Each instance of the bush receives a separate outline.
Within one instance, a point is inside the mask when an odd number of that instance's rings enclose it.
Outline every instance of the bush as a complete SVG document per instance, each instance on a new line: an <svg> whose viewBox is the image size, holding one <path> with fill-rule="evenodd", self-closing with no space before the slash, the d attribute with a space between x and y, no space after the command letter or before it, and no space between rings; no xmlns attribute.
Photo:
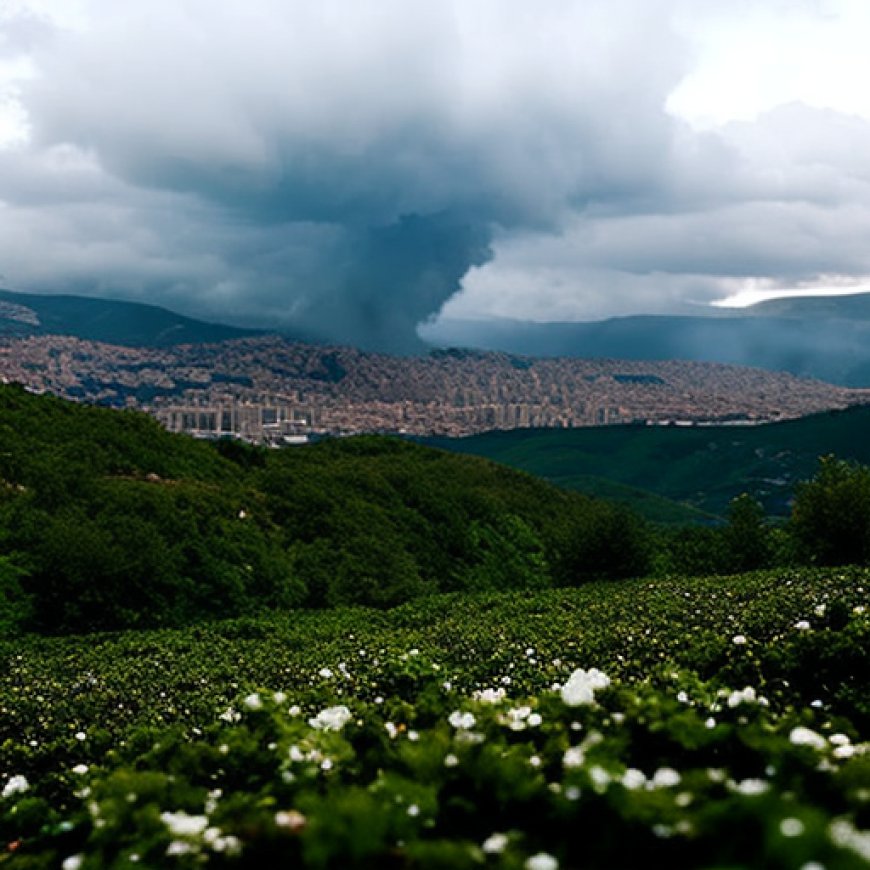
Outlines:
<svg viewBox="0 0 870 870"><path fill-rule="evenodd" d="M750 571L765 567L769 564L772 555L769 531L766 527L764 510L761 504L746 492L730 502L728 513L728 523L723 532L724 545L726 549L730 570L736 573Z"/></svg>
<svg viewBox="0 0 870 870"><path fill-rule="evenodd" d="M818 472L813 479L798 486L790 523L799 556L802 560L821 565L866 564L870 561L870 468L827 456L821 459Z"/></svg>

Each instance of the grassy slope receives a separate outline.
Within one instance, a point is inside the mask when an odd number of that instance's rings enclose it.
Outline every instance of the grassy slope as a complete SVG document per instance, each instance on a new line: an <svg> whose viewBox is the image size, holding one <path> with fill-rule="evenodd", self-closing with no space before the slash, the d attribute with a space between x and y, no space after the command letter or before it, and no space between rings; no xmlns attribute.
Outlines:
<svg viewBox="0 0 870 870"><path fill-rule="evenodd" d="M613 427L571 430L529 430L489 433L462 439L444 439L433 442L443 448L484 456L562 484L585 491L584 476L591 475L681 502L708 513L722 514L731 498L747 490L760 499L770 513L784 515L795 482L812 476L818 457L829 453L866 463L870 460L870 408L863 407L758 427L665 428L661 427Z"/></svg>

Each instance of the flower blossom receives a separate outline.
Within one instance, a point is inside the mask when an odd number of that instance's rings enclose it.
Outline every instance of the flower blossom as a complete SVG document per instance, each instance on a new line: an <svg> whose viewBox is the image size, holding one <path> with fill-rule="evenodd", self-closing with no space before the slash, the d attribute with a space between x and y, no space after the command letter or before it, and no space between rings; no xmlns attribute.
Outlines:
<svg viewBox="0 0 870 870"><path fill-rule="evenodd" d="M448 719L449 724L456 729L461 730L469 730L475 725L476 720L473 714L469 712L464 713L458 710L451 713Z"/></svg>
<svg viewBox="0 0 870 870"><path fill-rule="evenodd" d="M594 703L594 692L610 685L610 678L604 673L596 668L592 668L587 671L581 668L574 671L561 689L561 696L564 703L569 706L576 706Z"/></svg>
<svg viewBox="0 0 870 870"><path fill-rule="evenodd" d="M544 852L540 852L528 858L524 866L525 870L558 870L558 862L556 858L549 854Z"/></svg>
<svg viewBox="0 0 870 870"><path fill-rule="evenodd" d="M8 781L4 787L2 793L2 798L6 798L16 794L26 792L29 788L29 783L25 776L21 775L13 775Z"/></svg>
<svg viewBox="0 0 870 870"><path fill-rule="evenodd" d="M796 726L790 733L789 737L790 741L793 745L804 746L810 746L818 751L826 748L827 744L824 738L816 732L804 726Z"/></svg>
<svg viewBox="0 0 870 870"><path fill-rule="evenodd" d="M192 837L201 835L208 826L208 818L203 815L190 815L182 811L174 813L170 812L165 812L161 813L161 819L174 837Z"/></svg>
<svg viewBox="0 0 870 870"><path fill-rule="evenodd" d="M327 708L318 713L316 717L309 719L309 725L318 730L337 731L341 730L344 726L352 717L350 710L345 705L340 705Z"/></svg>
<svg viewBox="0 0 870 870"><path fill-rule="evenodd" d="M474 700L485 703L497 704L502 702L506 696L506 692L504 688L493 689L488 687L487 689L475 691L472 696Z"/></svg>
<svg viewBox="0 0 870 870"><path fill-rule="evenodd" d="M504 851L508 844L508 838L506 834L502 833L494 833L486 839L482 845L483 852L487 854L498 854Z"/></svg>
<svg viewBox="0 0 870 870"><path fill-rule="evenodd" d="M734 708L744 703L749 704L756 703L757 699L757 694L755 689L751 686L747 686L741 690L735 690L730 693L728 697L727 702L729 708Z"/></svg>

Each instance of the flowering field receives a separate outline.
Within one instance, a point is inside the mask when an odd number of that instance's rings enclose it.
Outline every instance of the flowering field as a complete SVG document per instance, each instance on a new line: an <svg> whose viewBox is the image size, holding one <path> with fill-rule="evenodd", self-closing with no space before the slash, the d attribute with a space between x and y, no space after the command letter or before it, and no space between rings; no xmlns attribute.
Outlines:
<svg viewBox="0 0 870 870"><path fill-rule="evenodd" d="M203 624L185 630L6 641L0 689L0 866L49 868L243 866L499 867L664 866L865 867L870 863L870 609L870 571L800 571L723 578L591 584L578 589L528 593L438 596L388 611L342 610Z"/></svg>

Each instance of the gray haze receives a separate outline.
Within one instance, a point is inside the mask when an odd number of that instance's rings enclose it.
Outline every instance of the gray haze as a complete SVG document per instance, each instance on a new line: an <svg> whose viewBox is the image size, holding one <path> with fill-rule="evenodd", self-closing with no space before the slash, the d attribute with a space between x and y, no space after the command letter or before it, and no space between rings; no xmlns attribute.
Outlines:
<svg viewBox="0 0 870 870"><path fill-rule="evenodd" d="M28 66L20 75L7 74L5 98L20 107L23 134L0 148L0 283L15 289L82 293L155 302L191 314L399 351L415 349L418 325L437 316L583 320L616 314L684 311L737 290L746 278L784 287L863 280L870 270L870 123L862 116L796 102L751 118L699 130L667 109L668 98L697 66L702 49L684 23L722 6L706 0L553 0L543 5L513 0L376 0L372 3L166 0L138 4L83 0L70 6L34 1L0 17L0 62ZM818 3L741 0L731 5L731 24L751 26L756 8L813 20Z"/></svg>

